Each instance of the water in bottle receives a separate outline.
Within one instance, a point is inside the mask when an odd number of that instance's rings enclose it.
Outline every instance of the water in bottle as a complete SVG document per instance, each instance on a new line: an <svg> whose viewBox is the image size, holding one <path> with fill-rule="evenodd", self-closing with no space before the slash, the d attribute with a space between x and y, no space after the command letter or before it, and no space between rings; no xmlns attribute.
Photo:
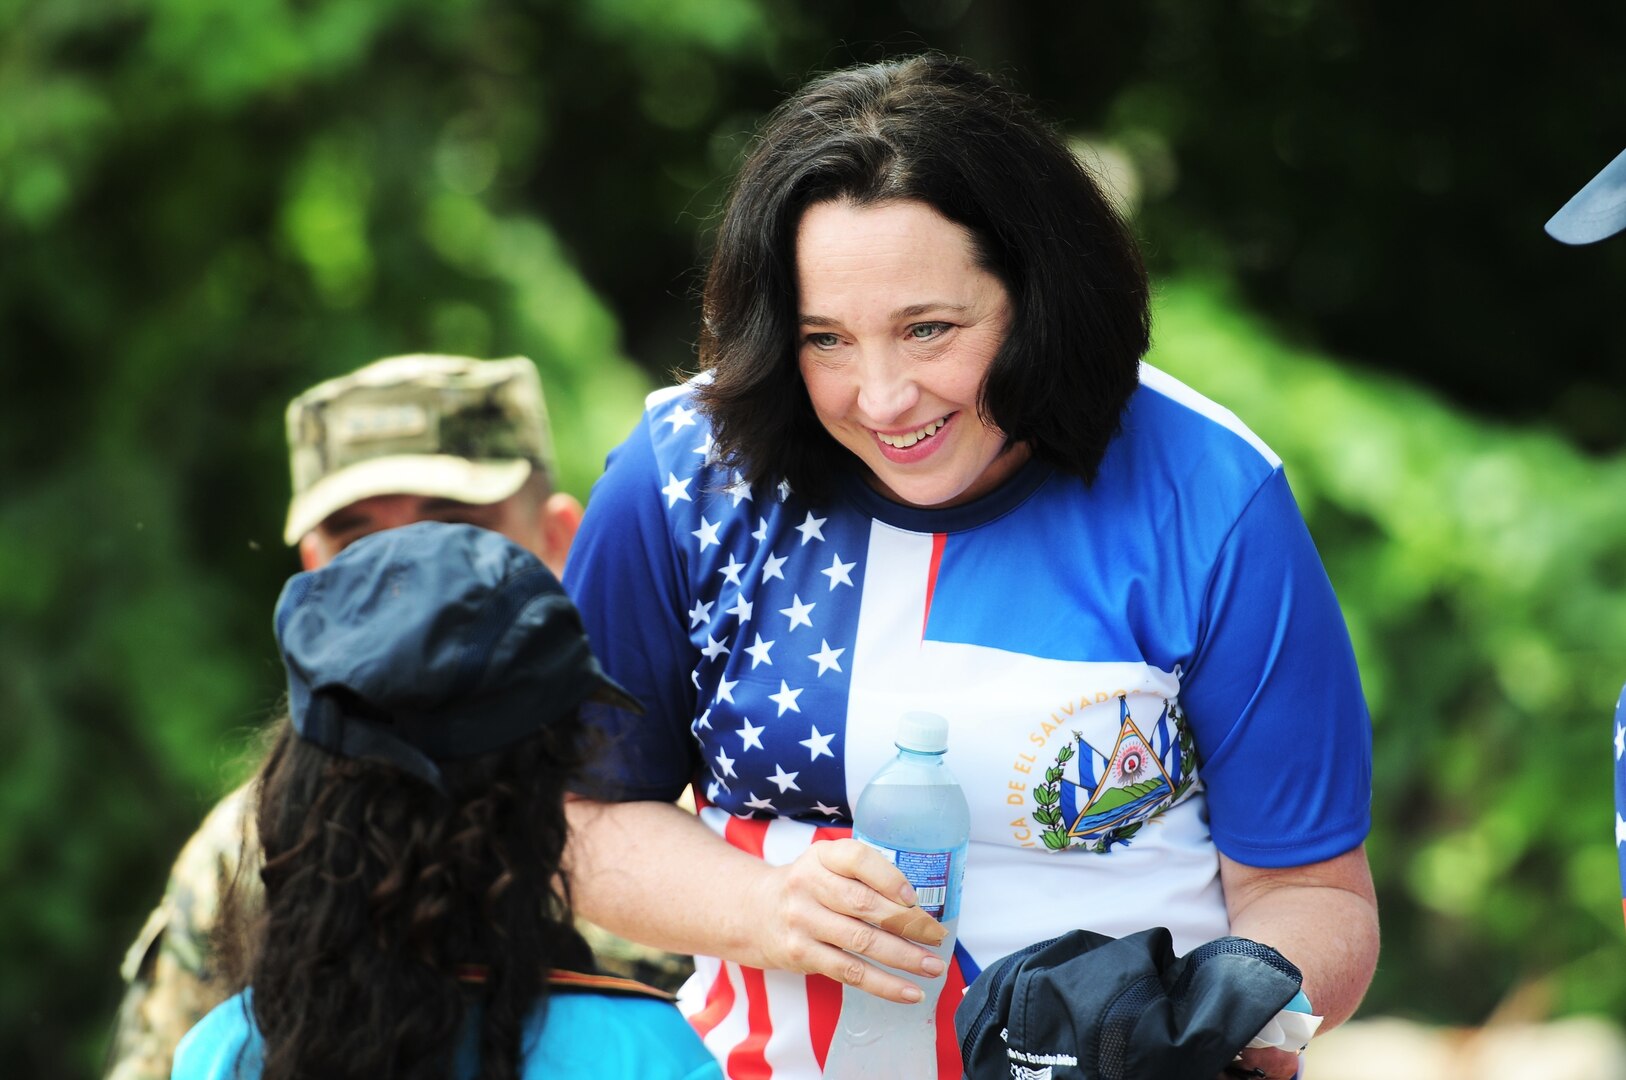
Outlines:
<svg viewBox="0 0 1626 1080"><path fill-rule="evenodd" d="M896 739L898 754L877 772L856 800L854 837L886 855L910 880L922 909L943 922L948 935L934 950L947 968L952 960L969 832L969 810L964 794L943 761L947 743L947 720L933 713L911 712L901 718ZM884 1077L894 1080L934 1080L937 1076L936 1007L945 980L887 969L921 987L925 999L912 1005L895 1003L845 985L840 1016L823 1072L826 1080Z"/></svg>

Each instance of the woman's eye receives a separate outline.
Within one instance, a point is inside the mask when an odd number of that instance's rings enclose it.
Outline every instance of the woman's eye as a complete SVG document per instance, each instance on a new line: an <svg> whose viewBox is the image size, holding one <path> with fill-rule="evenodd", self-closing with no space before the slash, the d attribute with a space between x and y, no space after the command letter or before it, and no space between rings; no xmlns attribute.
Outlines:
<svg viewBox="0 0 1626 1080"><path fill-rule="evenodd" d="M948 324L940 322L912 324L908 329L908 333L911 338L918 341L930 340L940 335L948 329Z"/></svg>
<svg viewBox="0 0 1626 1080"><path fill-rule="evenodd" d="M814 347L820 349L832 349L838 344L837 336L832 333L813 333L806 336L807 342Z"/></svg>

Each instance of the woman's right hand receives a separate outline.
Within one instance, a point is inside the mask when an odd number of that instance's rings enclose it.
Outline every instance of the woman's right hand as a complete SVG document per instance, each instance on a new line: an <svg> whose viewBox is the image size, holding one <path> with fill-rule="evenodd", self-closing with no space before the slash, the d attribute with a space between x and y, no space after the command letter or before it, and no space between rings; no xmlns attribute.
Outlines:
<svg viewBox="0 0 1626 1080"><path fill-rule="evenodd" d="M919 988L876 964L935 978L944 974L944 962L919 944L937 946L947 934L942 924L917 907L914 890L900 871L879 853L857 840L841 839L814 843L792 863L775 869L756 883L749 908L755 922L764 967L819 974L890 1000L908 1004L922 1000Z"/></svg>

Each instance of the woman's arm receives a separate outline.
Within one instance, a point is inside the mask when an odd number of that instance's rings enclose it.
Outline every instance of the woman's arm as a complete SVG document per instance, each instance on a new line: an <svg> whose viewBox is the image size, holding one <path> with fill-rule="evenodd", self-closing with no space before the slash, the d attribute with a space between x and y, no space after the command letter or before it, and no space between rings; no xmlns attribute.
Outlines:
<svg viewBox="0 0 1626 1080"><path fill-rule="evenodd" d="M605 803L576 797L566 807L572 832L567 864L573 901L581 915L614 933L657 948L719 957L754 967L822 974L897 1002L919 1001L920 990L905 980L877 968L876 963L933 977L943 974L943 962L913 942L937 945L944 936L943 926L915 906L914 892L897 868L863 844L848 839L814 843L792 863L776 868L730 846L691 814L671 804L652 802Z"/></svg>
<svg viewBox="0 0 1626 1080"><path fill-rule="evenodd" d="M1325 1031L1348 1019L1357 1009L1375 970L1379 948L1377 904L1364 846L1330 859L1302 866L1276 869L1251 867L1220 855L1220 868L1232 933L1273 947L1302 970L1303 988L1315 1012L1325 1018L1320 1031ZM1256 1050L1244 1053L1243 1066L1264 1069L1267 1077L1293 1077L1297 1066L1297 1057L1280 1051Z"/></svg>

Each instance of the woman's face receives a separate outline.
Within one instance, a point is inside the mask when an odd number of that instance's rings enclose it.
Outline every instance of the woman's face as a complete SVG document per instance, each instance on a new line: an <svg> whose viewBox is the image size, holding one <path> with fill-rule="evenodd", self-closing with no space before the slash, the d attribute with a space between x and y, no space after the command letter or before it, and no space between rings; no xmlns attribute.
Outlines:
<svg viewBox="0 0 1626 1080"><path fill-rule="evenodd" d="M860 207L844 201L815 203L804 212L797 233L799 328L798 363L815 412L823 427L867 467L872 485L892 500L919 507L951 507L988 493L1012 475L1029 456L1026 445L1008 445L1003 433L981 422L976 404L987 369L1005 338L1011 313L1008 293L998 278L976 264L970 233L919 201L900 201Z"/></svg>

